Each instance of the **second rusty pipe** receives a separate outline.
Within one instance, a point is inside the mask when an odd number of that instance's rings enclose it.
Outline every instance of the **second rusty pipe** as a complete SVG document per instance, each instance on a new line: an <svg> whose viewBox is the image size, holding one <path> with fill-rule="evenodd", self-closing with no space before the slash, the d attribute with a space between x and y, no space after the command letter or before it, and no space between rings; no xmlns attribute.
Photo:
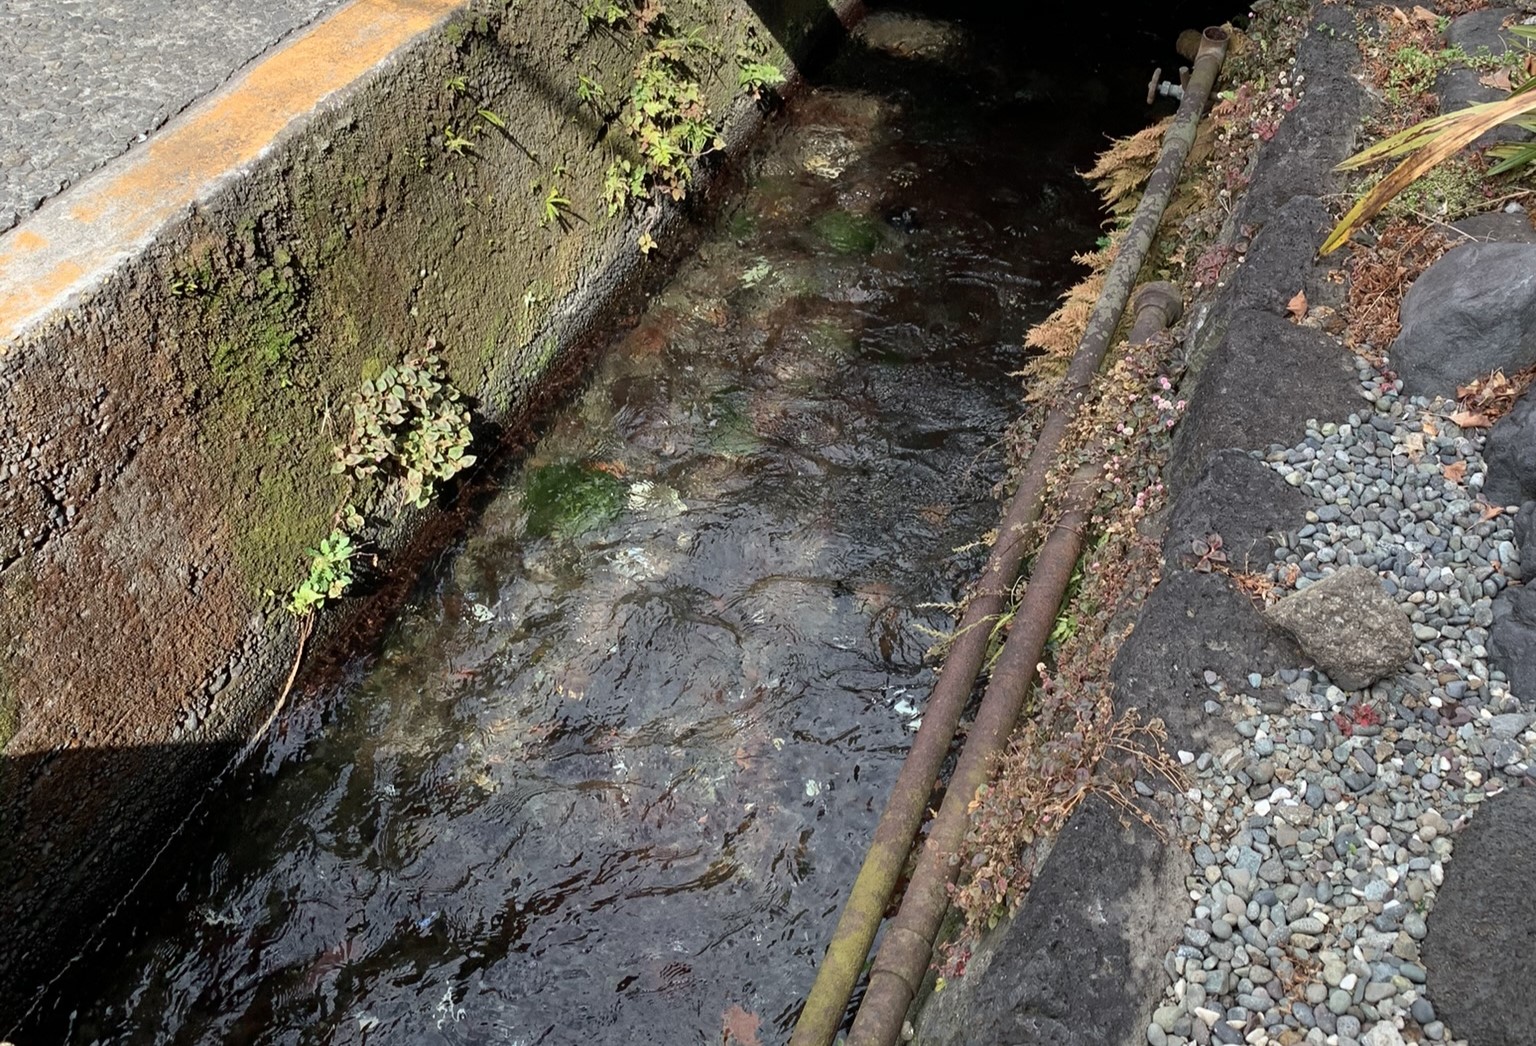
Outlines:
<svg viewBox="0 0 1536 1046"><path fill-rule="evenodd" d="M1035 560L1034 569L957 768L919 856L911 882L872 967L869 984L852 1029L847 1046L889 1046L894 1043L925 972L948 902L948 890L958 871L957 856L968 820L968 804L985 781L988 768L1011 732L1081 549L1081 527L1087 511L1071 501L1083 479L1075 479L1063 521L1051 534ZM1221 28L1206 29L1189 85L1145 191L1089 319L1082 343L1070 364L1065 382L1072 415L1086 396L1121 319L1135 279L1148 254L1193 142L1198 123L1225 56L1228 36ZM1149 316L1163 308L1164 291L1154 285L1142 292ZM1061 412L1053 411L1041 433L1051 424ZM1050 467L1055 450L1041 467Z"/></svg>

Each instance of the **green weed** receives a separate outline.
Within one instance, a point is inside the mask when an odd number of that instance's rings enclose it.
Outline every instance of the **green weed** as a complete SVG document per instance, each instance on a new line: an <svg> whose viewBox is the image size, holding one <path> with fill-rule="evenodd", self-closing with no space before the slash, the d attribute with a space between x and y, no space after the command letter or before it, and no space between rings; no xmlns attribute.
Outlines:
<svg viewBox="0 0 1536 1046"><path fill-rule="evenodd" d="M336 528L316 549L309 550L310 564L308 577L293 590L286 604L286 609L295 616L304 616L322 607L325 603L342 595L354 580L353 563L358 551L349 534Z"/></svg>
<svg viewBox="0 0 1536 1046"><path fill-rule="evenodd" d="M443 127L443 148L449 153L456 156L463 156L467 153L472 155L474 151L474 144L472 140L457 133L450 124Z"/></svg>
<svg viewBox="0 0 1536 1046"><path fill-rule="evenodd" d="M528 513L527 532L534 537L552 536L569 539L606 525L618 517L626 503L627 491L624 483L609 473L577 463L568 462L535 468L528 476L525 488L525 503Z"/></svg>
<svg viewBox="0 0 1536 1046"><path fill-rule="evenodd" d="M397 366L386 367L377 378L364 381L352 404L353 425L346 442L336 447L333 472L360 478L382 473L401 481L407 502L424 508L440 484L476 462L475 456L466 453L472 440L470 411L462 404L458 390L448 382L442 361L430 351L413 355Z"/></svg>
<svg viewBox="0 0 1536 1046"><path fill-rule="evenodd" d="M723 145L689 64L692 54L709 49L697 30L684 35L661 37L637 62L621 122L636 149L638 164L622 158L614 161L604 179L604 195L613 214L634 199L663 196L679 201L686 195L693 163Z"/></svg>

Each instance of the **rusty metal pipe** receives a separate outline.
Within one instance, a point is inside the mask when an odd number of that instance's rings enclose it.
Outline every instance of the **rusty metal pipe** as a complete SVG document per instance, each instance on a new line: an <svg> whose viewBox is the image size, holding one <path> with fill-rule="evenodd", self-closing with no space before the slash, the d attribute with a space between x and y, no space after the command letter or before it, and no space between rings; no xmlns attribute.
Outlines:
<svg viewBox="0 0 1536 1046"><path fill-rule="evenodd" d="M988 564L969 601L955 640L927 706L921 726L901 770L835 932L816 983L797 1024L791 1043L827 1043L836 1030L906 860L939 768L949 750L959 718L989 647L993 623L1002 611L1025 552L1027 531L1039 515L1048 460L1037 458L1046 440L1039 440L1026 470L1026 478L1011 501ZM1175 323L1183 312L1179 289L1164 281L1140 286L1133 299L1132 343L1142 342ZM825 1037L809 1037L811 1027L831 1028ZM1060 432L1064 434L1067 418L1058 418Z"/></svg>
<svg viewBox="0 0 1536 1046"><path fill-rule="evenodd" d="M931 824L900 909L887 931L870 973L869 984L848 1039L848 1046L882 1046L894 1042L927 970L934 940L949 906L948 888L958 874L959 854L969 823L968 804L987 780L995 757L1011 734L1055 622L1061 601L1081 551L1089 512L1089 491L1097 477L1096 467L1075 476L1070 506L1045 540L1017 610L1008 639L993 668L983 700L939 812Z"/></svg>
<svg viewBox="0 0 1536 1046"><path fill-rule="evenodd" d="M1012 732L1054 624L1080 554L1098 467L1079 469L1068 495L1069 508L1039 551L1025 594L1016 610L1013 627L993 669L982 704L938 815L934 820L900 911L889 927L871 972L869 986L847 1046L883 1046L892 1042L928 968L932 946L949 905L949 887L959 872L959 852L967 830L969 801L986 782L996 755L1001 752ZM1175 323L1183 311L1178 289L1165 281L1141 285L1133 299L1135 317L1128 342L1142 344Z"/></svg>
<svg viewBox="0 0 1536 1046"><path fill-rule="evenodd" d="M1205 31L1200 58L1139 207L1110 271L1064 382L1064 397L1049 411L1029 455L1018 486L1007 507L988 562L974 588L925 711L923 723L894 786L791 1039L790 1046L828 1046L832 1042L910 850L963 709L986 656L993 622L997 621L1020 569L1030 530L1041 513L1047 477L1071 422L1101 365L1194 138L1195 130L1225 53L1226 32L1213 28ZM1166 313L1168 323L1177 317L1177 292L1164 292L1146 301Z"/></svg>

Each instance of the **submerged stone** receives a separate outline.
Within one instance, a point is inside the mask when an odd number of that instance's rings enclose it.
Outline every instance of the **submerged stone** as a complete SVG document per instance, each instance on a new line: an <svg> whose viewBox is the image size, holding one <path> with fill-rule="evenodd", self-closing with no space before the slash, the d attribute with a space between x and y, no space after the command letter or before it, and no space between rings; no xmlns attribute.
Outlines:
<svg viewBox="0 0 1536 1046"><path fill-rule="evenodd" d="M529 473L525 489L525 503L528 513L527 532L535 537L552 536L570 538L605 525L616 519L625 506L627 493L624 483L610 474L579 463L569 462L538 467Z"/></svg>
<svg viewBox="0 0 1536 1046"><path fill-rule="evenodd" d="M883 238L882 225L874 219L842 210L834 210L823 213L812 222L813 233L830 248L841 254L869 254L879 246Z"/></svg>

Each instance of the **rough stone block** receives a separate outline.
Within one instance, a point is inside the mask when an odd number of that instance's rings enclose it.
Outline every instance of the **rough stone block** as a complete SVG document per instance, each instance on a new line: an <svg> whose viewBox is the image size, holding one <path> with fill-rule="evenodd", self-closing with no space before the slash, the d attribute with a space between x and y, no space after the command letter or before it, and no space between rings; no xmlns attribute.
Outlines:
<svg viewBox="0 0 1536 1046"><path fill-rule="evenodd" d="M1536 362L1536 245L1517 243L1490 243L1472 242L1453 249L1422 274L1404 298L1401 308L1402 329L1389 355L1409 395L1454 397L1457 387L1500 368L1508 374Z"/></svg>
<svg viewBox="0 0 1536 1046"><path fill-rule="evenodd" d="M1290 524L1298 525L1314 499L1284 481L1277 473L1242 450L1222 450L1213 455L1200 475L1173 507L1164 544L1164 559L1174 564L1191 550L1191 542L1219 533L1229 565L1235 570L1257 570L1268 566L1274 546L1268 535Z"/></svg>
<svg viewBox="0 0 1536 1046"><path fill-rule="evenodd" d="M1481 1046L1527 1046L1536 1027L1536 993L1532 993L1531 941L1536 938L1536 893L1530 886L1536 879L1536 789L1522 788L1507 791L1485 802L1457 841L1455 854L1429 920L1423 953L1429 991L1437 1011L1459 1038Z"/></svg>
<svg viewBox="0 0 1536 1046"><path fill-rule="evenodd" d="M1490 629L1488 647L1492 664L1504 672L1508 678L1511 692L1524 703L1536 703L1536 589L1525 587L1512 587L1503 591L1493 603L1494 621Z"/></svg>
<svg viewBox="0 0 1536 1046"><path fill-rule="evenodd" d="M1328 333L1296 325L1277 313L1248 309L1236 312L1190 398L1190 409L1177 431L1167 473L1169 486L1176 492L1185 489L1216 451L1228 448L1262 450L1273 444L1292 445L1302 438L1309 418L1342 418L1365 408L1352 358Z"/></svg>
<svg viewBox="0 0 1536 1046"><path fill-rule="evenodd" d="M1413 656L1414 640L1411 623L1397 603L1388 596L1375 572L1351 565L1279 601L1266 613L1269 620L1293 636L1306 654L1341 688L1358 691L1401 668Z"/></svg>
<svg viewBox="0 0 1536 1046"><path fill-rule="evenodd" d="M1483 490L1484 496L1493 504L1514 505L1536 497L1536 398L1528 395L1517 402L1512 410L1495 424L1488 437L1484 450L1487 473Z"/></svg>

